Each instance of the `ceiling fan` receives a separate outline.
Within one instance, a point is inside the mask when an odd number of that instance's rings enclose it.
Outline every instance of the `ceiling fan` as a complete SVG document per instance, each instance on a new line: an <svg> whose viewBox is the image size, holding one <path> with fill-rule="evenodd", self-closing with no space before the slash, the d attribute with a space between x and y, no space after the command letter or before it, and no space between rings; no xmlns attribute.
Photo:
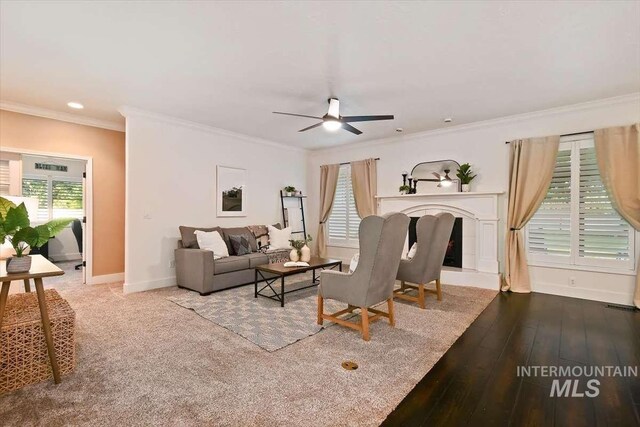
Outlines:
<svg viewBox="0 0 640 427"><path fill-rule="evenodd" d="M378 115L356 116L340 116L339 111L339 100L335 98L328 99L329 105L328 111L325 115L321 117L298 114L281 112L272 112L276 114L310 118L323 120L320 122L300 130L298 132L303 132L321 126L330 131L335 131L341 128L350 132L356 135L362 134L362 132L348 123L355 122L376 121L383 120L394 120L394 115Z"/></svg>

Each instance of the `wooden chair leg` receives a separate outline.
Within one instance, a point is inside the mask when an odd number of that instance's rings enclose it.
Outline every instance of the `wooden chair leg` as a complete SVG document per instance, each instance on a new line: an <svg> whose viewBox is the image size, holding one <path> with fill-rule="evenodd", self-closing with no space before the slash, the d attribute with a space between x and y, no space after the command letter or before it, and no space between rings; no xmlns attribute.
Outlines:
<svg viewBox="0 0 640 427"><path fill-rule="evenodd" d="M368 341L370 340L369 331L369 316L368 312L367 307L360 307L361 311L362 325L362 336L363 340Z"/></svg>
<svg viewBox="0 0 640 427"><path fill-rule="evenodd" d="M425 293L424 284L419 284L418 291L418 303L421 309L425 309Z"/></svg>
<svg viewBox="0 0 640 427"><path fill-rule="evenodd" d="M390 324L393 328L395 325L394 308L393 297L387 300L388 307L389 321Z"/></svg>
<svg viewBox="0 0 640 427"><path fill-rule="evenodd" d="M29 279L24 279L24 286L26 294L31 292Z"/></svg>
<svg viewBox="0 0 640 427"><path fill-rule="evenodd" d="M318 325L323 325L323 297L319 294L318 293L317 306L317 321Z"/></svg>
<svg viewBox="0 0 640 427"><path fill-rule="evenodd" d="M440 279L436 279L436 286L437 296L437 300L440 301L442 300L442 296L441 285Z"/></svg>
<svg viewBox="0 0 640 427"><path fill-rule="evenodd" d="M401 285L400 290L403 291L407 288L406 287L405 281L401 281Z"/></svg>

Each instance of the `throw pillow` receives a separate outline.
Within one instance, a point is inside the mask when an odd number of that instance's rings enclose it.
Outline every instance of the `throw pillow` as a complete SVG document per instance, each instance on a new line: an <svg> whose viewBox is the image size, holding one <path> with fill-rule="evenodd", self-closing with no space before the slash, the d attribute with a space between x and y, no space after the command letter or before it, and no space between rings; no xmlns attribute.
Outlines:
<svg viewBox="0 0 640 427"><path fill-rule="evenodd" d="M181 235L182 245L184 248L188 248L199 249L198 243L196 238L195 231L199 230L207 232L215 231L219 231L222 236L222 230L218 227L209 227L211 228L203 227L198 227L180 226L179 229Z"/></svg>
<svg viewBox="0 0 640 427"><path fill-rule="evenodd" d="M200 249L212 251L214 255L214 259L218 259L229 256L229 252L224 240L221 235L218 231L204 232L206 231L196 230L195 232L198 245Z"/></svg>
<svg viewBox="0 0 640 427"><path fill-rule="evenodd" d="M414 243L410 249L407 255L407 259L411 259L415 256L417 249L417 243Z"/></svg>
<svg viewBox="0 0 640 427"><path fill-rule="evenodd" d="M268 227L269 239L269 249L291 249L290 243L291 235L291 228L289 227L280 230L270 225L266 227Z"/></svg>
<svg viewBox="0 0 640 427"><path fill-rule="evenodd" d="M250 243L247 237L243 235L229 235L228 237L232 247L234 254L238 256L249 254L251 253Z"/></svg>
<svg viewBox="0 0 640 427"><path fill-rule="evenodd" d="M351 274L356 270L359 260L359 253L356 253L352 258L350 262L349 270L349 274Z"/></svg>

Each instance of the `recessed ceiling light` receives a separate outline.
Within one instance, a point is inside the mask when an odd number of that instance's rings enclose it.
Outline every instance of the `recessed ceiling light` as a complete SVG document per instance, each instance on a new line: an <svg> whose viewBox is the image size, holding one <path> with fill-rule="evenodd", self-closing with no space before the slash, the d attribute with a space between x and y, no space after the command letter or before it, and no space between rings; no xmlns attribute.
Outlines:
<svg viewBox="0 0 640 427"><path fill-rule="evenodd" d="M77 109L83 109L84 107L81 103L77 102L68 102L67 104L70 108Z"/></svg>
<svg viewBox="0 0 640 427"><path fill-rule="evenodd" d="M446 123L450 123L454 120L452 118L448 117L449 118L445 118L444 121Z"/></svg>

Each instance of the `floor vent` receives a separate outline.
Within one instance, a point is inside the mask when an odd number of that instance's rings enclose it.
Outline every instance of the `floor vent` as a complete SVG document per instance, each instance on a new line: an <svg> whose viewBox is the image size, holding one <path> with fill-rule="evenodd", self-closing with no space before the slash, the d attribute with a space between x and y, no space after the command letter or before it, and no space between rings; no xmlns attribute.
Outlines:
<svg viewBox="0 0 640 427"><path fill-rule="evenodd" d="M607 308L630 311L635 311L636 309L635 307L631 306L616 304L607 304Z"/></svg>

